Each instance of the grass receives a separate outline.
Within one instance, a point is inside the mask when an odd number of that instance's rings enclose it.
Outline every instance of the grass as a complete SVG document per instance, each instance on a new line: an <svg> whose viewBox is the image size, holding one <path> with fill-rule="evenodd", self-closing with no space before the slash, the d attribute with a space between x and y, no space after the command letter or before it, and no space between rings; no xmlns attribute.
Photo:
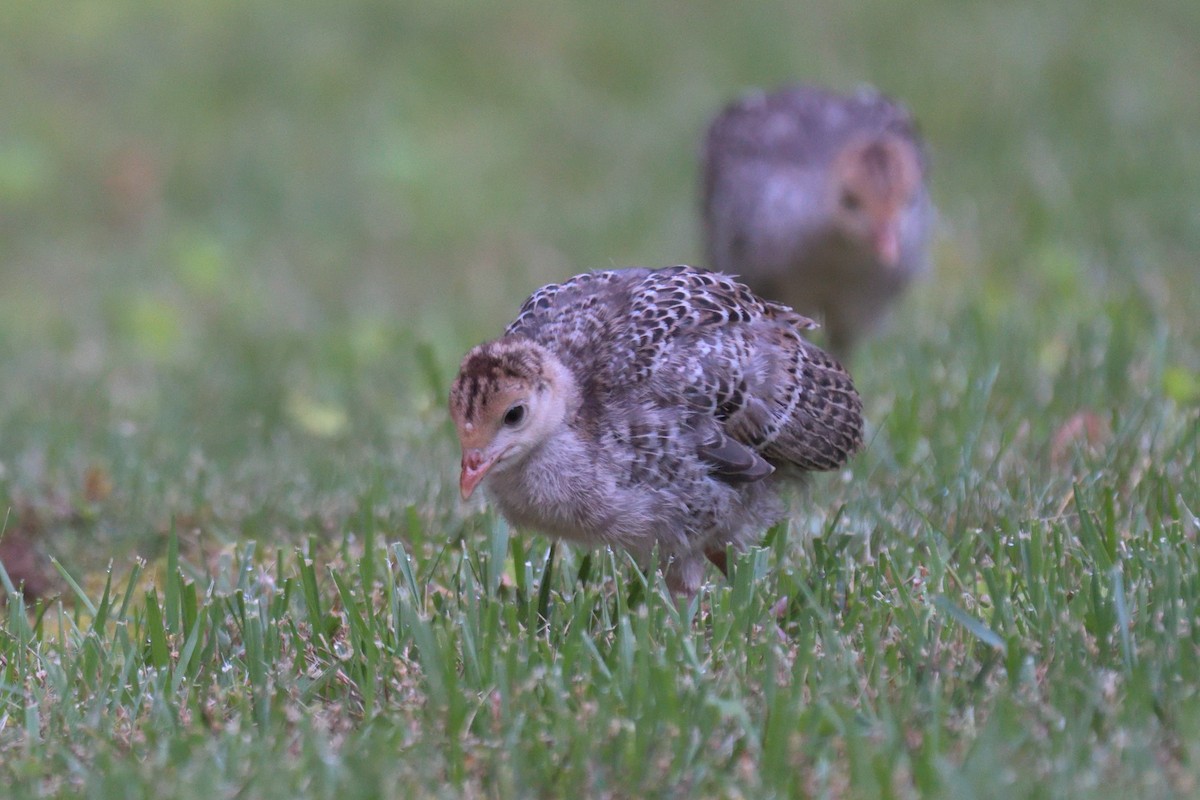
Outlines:
<svg viewBox="0 0 1200 800"><path fill-rule="evenodd" d="M1200 509L1200 336L1197 332L1200 156L1194 2L947 3L727 4L445 4L205 2L155 9L130 0L54 13L35 5L10 10L0 41L0 489L6 539L31 541L53 589L26 599L5 571L0 646L0 778L12 797L732 796L1187 797L1200 780L1200 572L1195 561ZM866 79L904 98L921 119L934 156L934 191L942 216L935 270L852 366L870 417L869 445L846 472L818 478L791 518L687 605L617 554L556 548L456 499L456 448L444 412L444 393L461 352L499 329L534 286L587 268L699 261L693 182L695 146L706 116L741 89L798 77L846 87Z"/></svg>

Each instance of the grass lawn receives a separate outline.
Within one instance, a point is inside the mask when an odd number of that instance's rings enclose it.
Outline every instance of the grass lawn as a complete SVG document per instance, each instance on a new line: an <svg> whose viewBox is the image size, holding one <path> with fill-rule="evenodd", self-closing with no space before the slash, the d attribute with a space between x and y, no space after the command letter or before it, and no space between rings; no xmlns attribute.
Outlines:
<svg viewBox="0 0 1200 800"><path fill-rule="evenodd" d="M1190 797L1200 793L1200 144L1200 5L1192 0L1018 2L634 3L442 3L111 0L101 4L12 3L0 28L0 554L0 784L6 797L354 798L395 797ZM490 509L457 499L458 455L444 399L460 354L498 331L534 287L591 268L700 262L694 160L705 119L742 89L800 78L845 88L869 81L906 100L924 125L941 216L935 269L851 366L869 414L869 444L845 472L817 477L790 519L685 605L617 553L576 551L507 527Z"/></svg>

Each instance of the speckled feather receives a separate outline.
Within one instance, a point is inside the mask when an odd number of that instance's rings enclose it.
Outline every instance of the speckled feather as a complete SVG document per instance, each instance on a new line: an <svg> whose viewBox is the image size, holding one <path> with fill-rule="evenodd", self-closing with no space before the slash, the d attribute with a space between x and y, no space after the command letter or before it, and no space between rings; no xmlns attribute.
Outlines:
<svg viewBox="0 0 1200 800"><path fill-rule="evenodd" d="M684 267L659 270L629 269L589 273L538 290L528 299L501 339L474 349L465 359L452 393L452 409L460 426L475 419L479 399L510 378L535 383L546 370L526 354L546 352L566 369L576 402L569 408L560 431L520 468L489 478L488 491L511 521L589 544L608 542L644 555L657 544L666 562L677 561L667 579L681 591L693 591L707 553L714 561L729 543L740 548L783 514L776 496L778 479L841 466L862 443L861 403L849 376L842 367L800 335L814 323L783 306L764 301L727 276Z"/></svg>
<svg viewBox="0 0 1200 800"><path fill-rule="evenodd" d="M922 170L928 169L928 157L913 117L905 107L880 92L865 88L852 94L844 95L809 86L794 86L771 92L752 92L728 105L711 121L704 144L703 194L711 198L724 160L741 158L777 162L781 164L817 164L830 161L850 137L859 134L874 136L889 133L916 144Z"/></svg>

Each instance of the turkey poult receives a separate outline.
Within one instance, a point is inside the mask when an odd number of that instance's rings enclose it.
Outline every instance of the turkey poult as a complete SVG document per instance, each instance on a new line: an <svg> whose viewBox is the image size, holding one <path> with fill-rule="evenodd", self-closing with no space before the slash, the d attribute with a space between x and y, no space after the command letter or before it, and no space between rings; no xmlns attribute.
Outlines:
<svg viewBox="0 0 1200 800"><path fill-rule="evenodd" d="M710 124L702 153L702 213L709 267L737 275L758 293L821 319L828 332L831 353L846 358L861 335L874 329L911 279L926 267L934 212L926 187L926 161L922 141L906 108L870 89L847 97L811 87L790 87L770 94L756 93L729 105Z"/></svg>
<svg viewBox="0 0 1200 800"><path fill-rule="evenodd" d="M464 358L450 394L450 410L462 448L460 487L464 500L481 484L510 523L590 547L608 545L624 548L642 562L657 547L668 585L674 591L692 596L700 584L707 559L724 571L727 546L740 550L784 515L779 482L799 479L805 471L838 469L859 448L862 438L861 401L846 370L800 335L815 324L784 306L760 300L745 286L724 275L681 266L658 270L636 268L588 273L536 290L500 338L475 347Z"/></svg>

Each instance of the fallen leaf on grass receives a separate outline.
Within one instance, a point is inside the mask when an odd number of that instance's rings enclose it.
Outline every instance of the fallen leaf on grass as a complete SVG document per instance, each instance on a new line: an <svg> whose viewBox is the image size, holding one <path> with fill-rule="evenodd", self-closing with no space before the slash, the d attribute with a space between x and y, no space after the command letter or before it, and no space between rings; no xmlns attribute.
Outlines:
<svg viewBox="0 0 1200 800"><path fill-rule="evenodd" d="M331 403L323 403L305 395L293 394L288 399L286 409L291 420L309 434L320 437L330 437L339 435L346 430L348 423L347 414L341 406Z"/></svg>
<svg viewBox="0 0 1200 800"><path fill-rule="evenodd" d="M1078 448L1090 451L1096 449L1110 437L1110 431L1107 422L1096 413L1090 410L1084 410L1075 413L1057 429L1051 441L1051 461L1054 466L1063 466Z"/></svg>
<svg viewBox="0 0 1200 800"><path fill-rule="evenodd" d="M84 475L84 497L90 503L101 503L109 497L113 489L113 481L107 470L101 466L93 465L88 468Z"/></svg>
<svg viewBox="0 0 1200 800"><path fill-rule="evenodd" d="M1185 405L1200 401L1200 375L1182 366L1173 366L1165 370L1163 377L1163 387L1165 394L1177 403Z"/></svg>

